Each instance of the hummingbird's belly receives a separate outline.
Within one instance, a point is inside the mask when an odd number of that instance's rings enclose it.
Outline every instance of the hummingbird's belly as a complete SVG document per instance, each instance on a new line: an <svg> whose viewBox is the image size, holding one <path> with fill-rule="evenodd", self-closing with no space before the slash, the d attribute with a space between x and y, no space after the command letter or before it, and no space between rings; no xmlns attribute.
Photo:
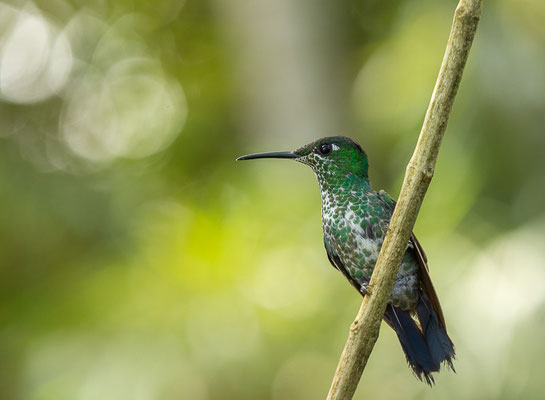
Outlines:
<svg viewBox="0 0 545 400"><path fill-rule="evenodd" d="M341 219L337 219L335 224L324 223L324 234L329 242L334 244L335 249L351 278L363 288L368 285L382 245L389 221L377 218L369 217L358 218L352 210L348 210ZM395 306L405 309L414 309L418 300L418 265L409 250L405 254L397 275L389 302Z"/></svg>

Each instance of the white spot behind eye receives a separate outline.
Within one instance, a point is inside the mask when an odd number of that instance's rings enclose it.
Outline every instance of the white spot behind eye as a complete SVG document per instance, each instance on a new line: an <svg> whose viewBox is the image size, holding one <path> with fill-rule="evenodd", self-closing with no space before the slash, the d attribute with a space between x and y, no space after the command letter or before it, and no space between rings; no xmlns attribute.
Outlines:
<svg viewBox="0 0 545 400"><path fill-rule="evenodd" d="M332 144L332 148L335 152L335 150L339 150L340 148L338 145L334 144Z"/></svg>

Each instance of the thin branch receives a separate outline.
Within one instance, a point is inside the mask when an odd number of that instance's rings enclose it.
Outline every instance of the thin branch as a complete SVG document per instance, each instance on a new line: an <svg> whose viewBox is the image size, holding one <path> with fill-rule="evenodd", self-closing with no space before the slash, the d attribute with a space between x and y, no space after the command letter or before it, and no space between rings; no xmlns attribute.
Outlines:
<svg viewBox="0 0 545 400"><path fill-rule="evenodd" d="M370 282L372 290L371 296L365 296L360 309L350 328L349 336L338 365L327 399L332 400L348 400L352 398L371 352L378 337L382 319L394 282L398 269L403 257L425 194L432 178L439 149L451 110L481 14L482 0L460 0L455 12L450 35L438 77L414 153L407 167L405 177L396 207Z"/></svg>

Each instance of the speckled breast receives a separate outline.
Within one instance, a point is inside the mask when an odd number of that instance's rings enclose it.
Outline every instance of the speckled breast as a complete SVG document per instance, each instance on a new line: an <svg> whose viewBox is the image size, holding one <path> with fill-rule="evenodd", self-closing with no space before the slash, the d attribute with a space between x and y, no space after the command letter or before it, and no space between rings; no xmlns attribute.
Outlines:
<svg viewBox="0 0 545 400"><path fill-rule="evenodd" d="M322 213L324 236L334 249L349 274L355 281L364 286L368 284L379 254L388 225L391 214L384 206L382 199L375 192L363 194L359 193L347 193L343 196L328 196L324 198ZM418 266L410 248L406 252L395 282L390 301L394 305L404 309L413 309L416 305L418 298Z"/></svg>

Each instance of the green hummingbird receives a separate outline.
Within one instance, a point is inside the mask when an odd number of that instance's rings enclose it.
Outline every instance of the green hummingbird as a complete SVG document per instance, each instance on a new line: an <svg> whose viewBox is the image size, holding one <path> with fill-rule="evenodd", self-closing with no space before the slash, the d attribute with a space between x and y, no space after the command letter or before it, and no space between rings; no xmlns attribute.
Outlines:
<svg viewBox="0 0 545 400"><path fill-rule="evenodd" d="M322 203L323 240L328 258L333 267L340 271L356 290L363 296L369 294L369 282L395 207L395 201L384 191L376 192L372 189L368 174L368 158L361 146L349 138L341 136L321 138L294 151L251 154L240 157L236 160L268 158L292 159L311 167L317 177L320 188ZM409 365L420 380L424 379L430 386L435 382L431 373L439 371L442 363L446 363L453 371L454 347L448 335L442 310L428 271L426 255L413 233L409 242L397 275L383 319L396 333Z"/></svg>

